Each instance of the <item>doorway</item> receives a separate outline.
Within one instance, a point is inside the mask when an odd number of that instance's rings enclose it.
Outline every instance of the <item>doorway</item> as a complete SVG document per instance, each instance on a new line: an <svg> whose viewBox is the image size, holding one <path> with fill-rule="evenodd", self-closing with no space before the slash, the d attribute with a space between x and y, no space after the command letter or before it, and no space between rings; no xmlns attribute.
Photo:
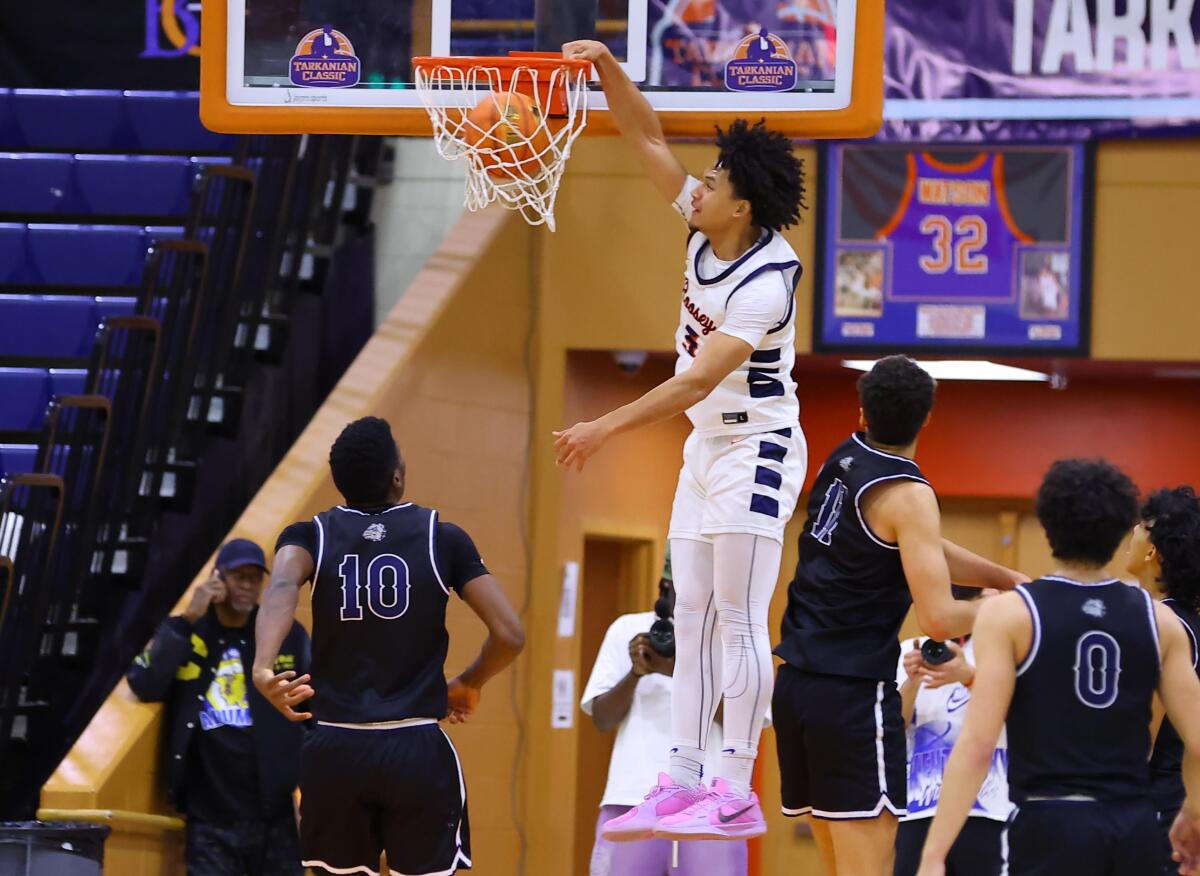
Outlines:
<svg viewBox="0 0 1200 876"><path fill-rule="evenodd" d="M580 645L577 675L582 693L608 628L619 615L652 609L657 592L658 570L654 568L655 544L648 539L585 535L578 610ZM615 732L600 733L587 715L580 713L576 750L575 865L571 873L587 874L595 832L595 824L606 781Z"/></svg>

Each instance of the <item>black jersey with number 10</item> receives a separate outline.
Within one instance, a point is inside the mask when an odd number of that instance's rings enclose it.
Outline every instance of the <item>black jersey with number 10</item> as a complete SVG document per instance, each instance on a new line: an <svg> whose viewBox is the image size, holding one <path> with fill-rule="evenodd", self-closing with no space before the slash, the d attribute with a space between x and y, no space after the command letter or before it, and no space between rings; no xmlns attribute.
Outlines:
<svg viewBox="0 0 1200 876"><path fill-rule="evenodd" d="M438 569L436 554L437 512L408 502L374 514L339 506L315 516L319 538L312 597L313 689L312 711L318 722L363 724L423 718L442 719L447 711L447 689L444 668L449 639L444 620L450 591Z"/></svg>

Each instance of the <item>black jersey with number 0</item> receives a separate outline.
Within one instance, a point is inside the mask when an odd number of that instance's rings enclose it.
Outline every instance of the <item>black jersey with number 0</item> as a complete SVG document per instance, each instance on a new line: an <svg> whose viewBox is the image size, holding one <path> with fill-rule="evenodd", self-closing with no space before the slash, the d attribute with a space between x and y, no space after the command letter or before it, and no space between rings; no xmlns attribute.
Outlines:
<svg viewBox="0 0 1200 876"><path fill-rule="evenodd" d="M1089 797L1101 801L1146 795L1148 791L1149 730L1152 698L1158 684L1160 665L1158 631L1152 600L1144 590L1115 580L1097 583L1082 583L1059 577L1046 577L1017 588L1032 617L1032 637L1029 651L1017 668L1017 678L1007 720L1010 795L1017 804L1031 798Z"/></svg>
<svg viewBox="0 0 1200 876"><path fill-rule="evenodd" d="M318 542L312 597L312 685L315 690L311 710L318 722L361 724L421 718L441 719L447 713L447 688L443 669L449 641L444 619L450 590L437 563L437 512L409 502L374 514L339 506L316 515Z"/></svg>
<svg viewBox="0 0 1200 876"><path fill-rule="evenodd" d="M1150 763L1152 797L1156 810L1167 813L1179 812L1185 797L1185 791L1182 780L1183 743L1177 731L1172 725L1169 718L1164 717L1155 741ZM1162 600L1176 615L1182 623L1189 638L1193 665L1200 674L1200 616L1171 598Z"/></svg>
<svg viewBox="0 0 1200 876"><path fill-rule="evenodd" d="M914 460L871 448L862 434L854 434L828 457L817 477L810 495L807 519L800 537L798 565L788 592L788 605L782 624L781 642L774 652L790 664L806 671L880 680L894 680L899 655L898 632L912 601L897 546L873 533L861 514L861 502L868 489L889 481L909 480L928 484Z"/></svg>

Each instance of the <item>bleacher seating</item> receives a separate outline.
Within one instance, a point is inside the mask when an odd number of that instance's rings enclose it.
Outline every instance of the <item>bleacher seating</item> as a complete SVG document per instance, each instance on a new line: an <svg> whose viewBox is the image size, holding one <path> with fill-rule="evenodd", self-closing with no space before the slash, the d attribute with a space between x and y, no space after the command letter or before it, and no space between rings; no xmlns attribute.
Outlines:
<svg viewBox="0 0 1200 876"><path fill-rule="evenodd" d="M83 224L1 223L0 228L0 285L99 286L137 286L140 282L147 251L154 241L178 239L184 234L181 226L93 225Z"/></svg>
<svg viewBox="0 0 1200 876"><path fill-rule="evenodd" d="M380 142L348 137L226 137L202 129L195 93L0 90L0 398L0 558L7 560L0 571L0 819L9 789L33 792L51 768L62 734L29 734L30 725L75 713L95 656L123 651L106 621L142 583L146 554L166 510L188 511L200 466L214 435L237 436L241 396L260 361L277 361L297 294L320 289L350 202L365 224L370 200L348 196L356 160L368 177L380 160Z"/></svg>
<svg viewBox="0 0 1200 876"><path fill-rule="evenodd" d="M204 166L228 164L230 159L224 156L116 155L14 152L0 154L0 215L11 216L19 215L66 216L85 214L112 216L182 218L186 215L191 193Z"/></svg>
<svg viewBox="0 0 1200 876"><path fill-rule="evenodd" d="M200 124L198 112L199 98L195 92L165 92L74 90L0 89L0 149L49 151L154 153L159 152L232 153L237 138L208 131Z"/></svg>
<svg viewBox="0 0 1200 876"><path fill-rule="evenodd" d="M87 372L81 369L14 368L0 367L0 394L4 399L4 403L0 408L0 432L19 431L34 432L40 428L47 406L54 395L78 395L84 392Z"/></svg>
<svg viewBox="0 0 1200 876"><path fill-rule="evenodd" d="M6 360L22 357L58 359L71 358L85 358L90 354L99 324L105 316L133 315L138 301L133 297L110 296L28 295L0 293L0 347Z"/></svg>
<svg viewBox="0 0 1200 876"><path fill-rule="evenodd" d="M35 468L37 447L32 444L0 444L0 471L10 476L33 472Z"/></svg>

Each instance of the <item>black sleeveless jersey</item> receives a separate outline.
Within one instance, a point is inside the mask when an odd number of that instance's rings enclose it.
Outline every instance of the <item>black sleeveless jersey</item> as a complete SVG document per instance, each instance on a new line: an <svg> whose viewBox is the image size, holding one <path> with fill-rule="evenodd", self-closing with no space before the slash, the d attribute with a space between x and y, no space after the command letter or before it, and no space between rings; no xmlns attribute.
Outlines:
<svg viewBox="0 0 1200 876"><path fill-rule="evenodd" d="M445 615L450 591L436 563L437 512L408 502L374 514L339 506L315 516L318 533L316 568L312 584L312 685L315 691L310 712L321 722L362 724L420 718L442 719L448 711L444 666L448 645Z"/></svg>
<svg viewBox="0 0 1200 876"><path fill-rule="evenodd" d="M1048 576L1017 588L1031 615L1033 629L1030 650L1019 666L1007 720L1010 798L1019 804L1034 796L1053 798L1082 796L1104 801L1148 794L1149 729L1152 698L1158 685L1161 657L1153 603L1146 591L1115 580L1089 584Z"/></svg>
<svg viewBox="0 0 1200 876"><path fill-rule="evenodd" d="M1169 719L1164 716L1154 746L1150 761L1151 796L1156 809L1161 812L1175 813L1181 808L1185 795L1181 772L1184 744ZM1169 598L1162 602L1171 608L1182 623L1190 641L1193 665L1197 667L1200 656L1200 616Z"/></svg>
<svg viewBox="0 0 1200 876"><path fill-rule="evenodd" d="M780 643L774 652L791 665L807 671L879 680L894 680L899 656L898 632L912 602L897 546L873 534L861 514L860 503L867 490L884 482L903 479L927 483L914 460L872 449L862 434L854 434L828 457L817 477L810 495L807 519L800 537L798 565L789 589Z"/></svg>

